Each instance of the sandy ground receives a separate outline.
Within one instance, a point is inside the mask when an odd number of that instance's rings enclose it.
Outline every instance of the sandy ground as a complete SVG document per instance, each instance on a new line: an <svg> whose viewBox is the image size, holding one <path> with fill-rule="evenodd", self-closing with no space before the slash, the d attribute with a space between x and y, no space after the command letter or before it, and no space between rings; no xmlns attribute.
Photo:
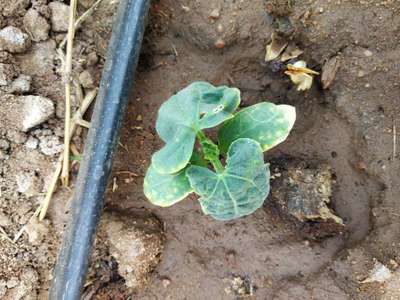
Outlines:
<svg viewBox="0 0 400 300"><path fill-rule="evenodd" d="M153 2L136 81L122 132L107 199L106 212L102 221L85 292L85 299L237 299L251 296L256 299L400 299L400 283L399 220L400 216L397 141L396 128L398 120L400 10L396 1L330 1L318 0L306 1L179 1L162 0ZM157 208L147 202L142 191L143 178L153 152L161 146L154 128L158 107L170 96L194 80L206 80L216 85L225 84L238 87L242 92L242 107L264 100L295 105L299 118L288 140L264 156L273 169L289 157L314 165L327 164L332 168L333 187L330 207L344 220L345 229L332 235L315 238L315 224L296 224L278 210L272 197L253 215L230 222L217 222L202 214L194 196L170 208ZM14 26L29 36L22 45L5 45L0 53L0 89L0 227L5 230L0 236L0 299L45 299L63 228L68 216L68 206L72 191L60 188L55 196L46 223L38 224L29 220L41 201L58 156L62 150L63 120L63 91L61 63L56 49L65 35L61 2L50 4L46 1L2 0L0 4L2 16L0 27ZM318 72L332 56L339 59L340 67L330 88L323 90L318 76L310 91L298 92L287 76L273 64L264 62L265 46L274 30L283 31L291 42L305 51L301 57ZM87 92L98 85L116 2L104 0L100 8L79 30L76 39L74 70ZM24 130L26 96L46 96L54 105L54 111L47 110L38 124ZM15 89L15 81L23 75L30 77L30 87ZM73 141L81 152L86 130L82 128ZM379 268L388 275L382 283L371 280ZM27 229L16 243L9 241L26 223ZM129 257L136 249L144 249L145 256ZM79 12L83 12L93 1L81 1ZM72 172L75 178L78 168L77 163ZM120 231L119 238L112 233Z"/></svg>

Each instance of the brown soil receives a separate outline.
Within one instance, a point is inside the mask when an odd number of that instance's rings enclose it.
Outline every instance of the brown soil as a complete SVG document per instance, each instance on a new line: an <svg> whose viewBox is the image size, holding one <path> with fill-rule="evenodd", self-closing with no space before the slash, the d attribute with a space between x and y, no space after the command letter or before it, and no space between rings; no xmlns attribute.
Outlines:
<svg viewBox="0 0 400 300"><path fill-rule="evenodd" d="M148 263L140 274L144 278L131 277L140 283L132 291L126 285L124 260L116 257L112 239L100 229L84 299L228 299L236 299L250 296L257 299L400 299L400 226L399 179L397 175L400 165L399 157L395 151L393 126L397 125L399 85L398 76L400 10L396 0L288 1L283 0L265 1L183 1L161 0L153 2L134 89L127 112L112 176L105 210L124 217L125 239L142 237L147 228L139 226L140 235L126 218L159 220L164 225L148 248L157 250L150 257L140 258ZM242 107L264 100L295 105L298 118L293 131L287 141L266 154L265 159L273 162L289 156L307 162L330 165L334 182L330 206L345 223L345 229L331 237L310 239L275 209L271 199L251 216L228 222L219 222L203 215L194 195L170 208L154 207L146 201L142 190L143 178L153 152L161 146L154 128L158 107L170 96L194 80L206 80L216 85L225 84L239 87L242 92ZM32 76L32 88L24 95L39 95L53 100L56 112L48 121L24 133L6 124L0 128L0 139L10 144L0 143L0 225L5 233L0 235L0 299L45 299L62 231L67 218L70 191L60 189L54 199L47 222L43 226L32 224L15 244L9 241L29 220L41 200L58 154L57 142L62 138L63 96L62 78L56 47L66 33L50 31L48 40L33 42L29 49L19 54L0 51L0 62L13 65L10 82L19 74ZM287 76L275 66L264 62L265 48L274 29L280 31L305 51L302 57L312 69L320 71L328 59L337 56L340 60L340 67L330 88L324 91L318 78L310 91L298 92ZM95 85L99 79L115 1L104 0L103 6L77 34L74 72L91 71ZM1 28L10 25L23 29L23 18L32 5L51 24L47 1L14 1L0 0ZM368 277L376 262L380 262L393 273L384 283L361 283ZM22 189L16 178L23 173L32 183L29 189ZM10 108L1 106L10 92L5 90L0 97L0 109L4 115ZM163 241L165 231L165 244L160 263L154 270ZM85 129L74 140L80 151ZM35 149L27 147L27 142L37 139L39 146ZM102 228L112 221L107 213ZM84 0L80 12L93 1ZM128 252L129 245L121 248Z"/></svg>

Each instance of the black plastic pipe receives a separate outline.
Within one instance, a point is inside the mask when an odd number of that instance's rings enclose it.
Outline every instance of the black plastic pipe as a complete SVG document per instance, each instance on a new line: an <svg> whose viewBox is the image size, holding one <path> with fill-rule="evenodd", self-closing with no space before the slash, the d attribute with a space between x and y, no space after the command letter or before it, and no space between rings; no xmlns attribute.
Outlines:
<svg viewBox="0 0 400 300"><path fill-rule="evenodd" d="M99 90L91 122L91 127L89 131L72 203L70 220L65 233L64 238L54 273L54 277L49 296L49 300L76 300L80 299L87 272L93 242L103 206L105 192L119 135L121 125L131 89L138 60L149 6L149 0L121 0L115 20Z"/></svg>

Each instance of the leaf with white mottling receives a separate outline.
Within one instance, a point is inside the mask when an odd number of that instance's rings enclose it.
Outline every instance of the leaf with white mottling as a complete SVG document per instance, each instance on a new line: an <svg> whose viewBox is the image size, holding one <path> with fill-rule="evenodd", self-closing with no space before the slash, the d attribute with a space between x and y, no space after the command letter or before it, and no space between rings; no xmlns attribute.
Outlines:
<svg viewBox="0 0 400 300"><path fill-rule="evenodd" d="M231 119L224 123L224 124L218 132L220 149L225 153L232 142L240 138L249 138L259 142L264 152L267 151L285 140L289 134L294 124L296 117L296 112L294 107L287 105L278 105L268 102L264 102L246 108L241 110Z"/></svg>
<svg viewBox="0 0 400 300"><path fill-rule="evenodd" d="M161 174L156 171L151 165L146 174L144 181L144 193L151 203L155 205L165 207L170 206L182 200L193 191L187 178L185 174L186 169L183 170L175 174Z"/></svg>
<svg viewBox="0 0 400 300"><path fill-rule="evenodd" d="M204 213L209 215L218 220L229 220L238 218L250 214L260 207L261 207L269 192L269 168L264 163L262 150L258 142L250 139L245 139L241 138L233 142L229 149L225 170L221 173L216 173L206 168L197 166L192 166L188 167L186 174L195 192L201 196L199 200Z"/></svg>
<svg viewBox="0 0 400 300"><path fill-rule="evenodd" d="M205 82L195 82L179 92L164 103L160 108L156 125L156 129L160 137L166 144L163 148L154 154L152 158L152 165L160 174L170 174L175 173L184 168L190 160L194 146L196 134L202 129L213 127L232 117L234 112L240 103L240 93L238 89L223 86L217 87Z"/></svg>

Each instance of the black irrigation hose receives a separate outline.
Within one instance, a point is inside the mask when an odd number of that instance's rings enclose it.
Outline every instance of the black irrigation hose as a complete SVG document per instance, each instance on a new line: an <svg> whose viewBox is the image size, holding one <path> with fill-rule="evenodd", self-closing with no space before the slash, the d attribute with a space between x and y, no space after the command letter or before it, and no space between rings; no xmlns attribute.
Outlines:
<svg viewBox="0 0 400 300"><path fill-rule="evenodd" d="M118 135L132 85L140 51L149 5L149 0L121 0L116 17L110 42L107 57L93 114L91 124L79 173L72 205L70 220L65 235L54 273L54 279L50 291L49 300L76 300L80 298L88 267L92 245L104 202L104 195L112 164L113 156L118 140Z"/></svg>

